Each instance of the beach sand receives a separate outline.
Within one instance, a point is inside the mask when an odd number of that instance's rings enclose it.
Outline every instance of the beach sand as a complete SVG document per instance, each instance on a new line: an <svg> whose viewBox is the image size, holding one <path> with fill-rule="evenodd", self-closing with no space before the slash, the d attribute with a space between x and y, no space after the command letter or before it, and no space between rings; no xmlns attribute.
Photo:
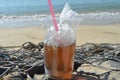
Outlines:
<svg viewBox="0 0 120 80"><path fill-rule="evenodd" d="M120 24L116 24L118 25L81 25L78 27L77 28L77 40L76 44L79 45L85 44L86 42L93 43L120 43ZM44 28L40 27L24 27L22 28L1 28L0 31L0 46L20 46L25 42L32 42L36 44L40 42L43 42L44 40L44 38L46 31Z"/></svg>

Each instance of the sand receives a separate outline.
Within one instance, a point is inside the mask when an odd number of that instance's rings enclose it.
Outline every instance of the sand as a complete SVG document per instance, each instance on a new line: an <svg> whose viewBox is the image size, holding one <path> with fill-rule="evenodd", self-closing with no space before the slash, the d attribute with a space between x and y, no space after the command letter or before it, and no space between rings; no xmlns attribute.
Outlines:
<svg viewBox="0 0 120 80"><path fill-rule="evenodd" d="M115 24L117 25L81 25L78 27L77 28L77 40L76 44L79 45L85 44L86 42L93 43L120 43L120 24ZM21 45L25 42L32 42L36 44L40 42L43 42L44 40L44 38L46 31L44 28L40 27L23 27L21 28L0 28L0 46L19 46Z"/></svg>

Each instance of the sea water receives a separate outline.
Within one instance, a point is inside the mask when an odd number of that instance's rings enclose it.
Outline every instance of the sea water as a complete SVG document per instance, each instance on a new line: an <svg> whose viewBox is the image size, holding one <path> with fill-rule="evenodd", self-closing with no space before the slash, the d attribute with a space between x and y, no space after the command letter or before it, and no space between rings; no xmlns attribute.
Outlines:
<svg viewBox="0 0 120 80"><path fill-rule="evenodd" d="M36 26L42 26L49 22L49 19L51 19L51 17L48 5L47 0L0 0L0 27L19 27ZM82 20L78 23L83 24L116 24L120 23L120 0L86 0L52 0L56 15L57 18L59 18L61 12L66 2L68 2L71 6L71 8L79 14L78 18L76 19L80 20L78 19Z"/></svg>

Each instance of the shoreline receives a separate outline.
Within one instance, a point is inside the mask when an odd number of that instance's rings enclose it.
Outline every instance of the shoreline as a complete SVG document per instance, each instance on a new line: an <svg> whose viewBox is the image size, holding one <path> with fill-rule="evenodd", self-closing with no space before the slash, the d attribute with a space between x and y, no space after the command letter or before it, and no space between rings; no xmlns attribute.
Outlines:
<svg viewBox="0 0 120 80"><path fill-rule="evenodd" d="M88 42L89 43L114 43L112 44L116 43L120 43L120 24L114 24L112 25L80 25L77 27L77 31L76 32L77 36L76 36L77 38L76 45L79 45L77 46L84 44ZM38 42L43 42L44 40L44 38L46 30L42 27L24 27L20 28L21 27L17 28L0 28L0 46L20 46L25 42L32 42L36 44L40 43Z"/></svg>

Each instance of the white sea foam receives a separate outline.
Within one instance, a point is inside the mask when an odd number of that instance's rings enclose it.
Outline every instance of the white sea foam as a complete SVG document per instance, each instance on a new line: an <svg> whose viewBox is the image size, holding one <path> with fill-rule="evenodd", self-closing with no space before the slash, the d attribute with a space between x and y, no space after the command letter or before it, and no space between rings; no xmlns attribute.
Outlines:
<svg viewBox="0 0 120 80"><path fill-rule="evenodd" d="M80 23L85 24L109 24L116 23L120 23L120 12L99 12L97 13L85 13L87 14L84 13L80 14L79 17L80 18L82 19L82 22Z"/></svg>
<svg viewBox="0 0 120 80"><path fill-rule="evenodd" d="M80 13L78 17L79 18L77 18L73 20L74 22L79 21L80 24L109 24L116 23L120 23L120 12L95 12L93 13ZM5 24L9 23L13 24L11 23L25 23L25 22L29 24L30 22L32 25L32 21L34 25L35 21L36 22L40 24L43 23L46 25L46 24L49 25L46 23L52 22L51 15L45 14L28 15L4 15L0 14L0 26ZM59 18L60 14L56 14L56 17Z"/></svg>
<svg viewBox="0 0 120 80"><path fill-rule="evenodd" d="M47 15L43 14L41 15L26 15L16 16L12 15L8 16L4 15L0 16L0 24L1 22L4 23L9 21L10 22L15 22L28 21L35 21L40 20L45 17L49 16L51 15Z"/></svg>

